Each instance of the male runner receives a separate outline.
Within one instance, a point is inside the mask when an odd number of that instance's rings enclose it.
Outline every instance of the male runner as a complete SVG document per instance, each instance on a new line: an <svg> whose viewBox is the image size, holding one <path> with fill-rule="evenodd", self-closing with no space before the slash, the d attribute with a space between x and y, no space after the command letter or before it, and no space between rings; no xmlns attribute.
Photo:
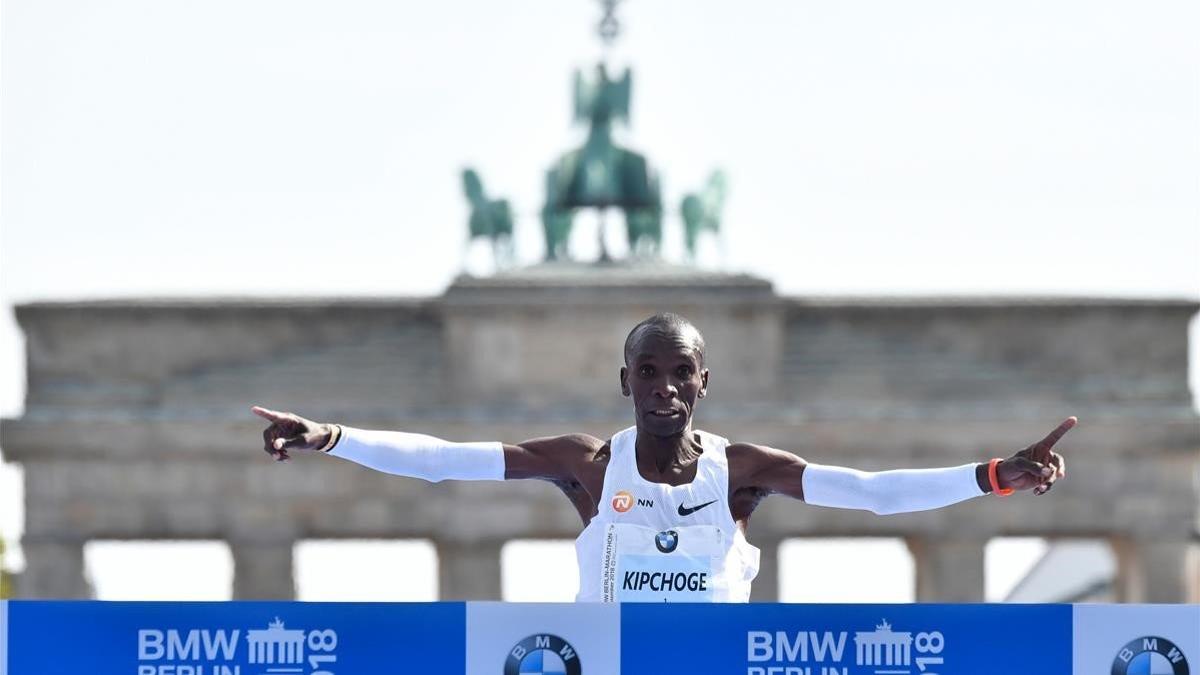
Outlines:
<svg viewBox="0 0 1200 675"><path fill-rule="evenodd" d="M1065 472L1065 459L1051 448L1078 421L1071 416L1042 440L1006 458L949 468L871 472L808 463L791 452L729 440L692 428L693 409L705 395L710 373L704 364L705 340L689 321L675 314L658 314L636 325L626 339L620 377L621 392L633 400L636 425L604 440L579 433L515 443L455 443L420 434L365 430L308 420L293 414L254 407L253 412L272 422L263 434L265 451L283 462L296 450L323 451L381 471L432 481L542 479L557 484L578 511L585 526L576 543L580 575L579 601L747 601L759 564L759 550L747 543L744 533L754 508L768 495L781 494L815 505L868 510L881 515L938 508L995 491L1028 490L1044 495Z"/></svg>

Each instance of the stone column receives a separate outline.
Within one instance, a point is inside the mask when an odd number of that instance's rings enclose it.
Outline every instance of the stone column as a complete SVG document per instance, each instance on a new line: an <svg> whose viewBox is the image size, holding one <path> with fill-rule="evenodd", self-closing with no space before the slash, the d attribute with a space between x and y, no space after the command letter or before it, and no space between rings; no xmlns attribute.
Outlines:
<svg viewBox="0 0 1200 675"><path fill-rule="evenodd" d="M969 539L945 539L920 538L907 540L914 558L916 573L916 601L921 602L979 602L984 600L984 541Z"/></svg>
<svg viewBox="0 0 1200 675"><path fill-rule="evenodd" d="M501 600L501 564L500 553L503 541L460 542L446 541L437 541L439 600Z"/></svg>
<svg viewBox="0 0 1200 675"><path fill-rule="evenodd" d="M780 586L779 549L782 539L775 539L757 539L752 543L761 551L760 568L751 588L751 602L780 602Z"/></svg>
<svg viewBox="0 0 1200 675"><path fill-rule="evenodd" d="M292 600L296 595L293 571L293 547L295 542L291 540L263 541L228 541L234 562L233 599L259 599Z"/></svg>
<svg viewBox="0 0 1200 675"><path fill-rule="evenodd" d="M88 599L93 597L93 589L85 574L83 551L84 541L48 539L26 536L22 542L27 568L16 580L14 589L17 597L32 599Z"/></svg>
<svg viewBox="0 0 1200 675"><path fill-rule="evenodd" d="M1116 594L1119 601L1141 603L1180 603L1195 601L1195 594L1199 593L1200 582L1193 578L1192 543L1185 541L1151 541L1123 540L1112 544L1117 555L1118 570L1116 582Z"/></svg>
<svg viewBox="0 0 1200 675"><path fill-rule="evenodd" d="M1183 601L1192 604L1200 604L1200 544L1193 543L1190 547L1188 553L1188 557L1185 566L1185 579L1188 580L1187 596Z"/></svg>

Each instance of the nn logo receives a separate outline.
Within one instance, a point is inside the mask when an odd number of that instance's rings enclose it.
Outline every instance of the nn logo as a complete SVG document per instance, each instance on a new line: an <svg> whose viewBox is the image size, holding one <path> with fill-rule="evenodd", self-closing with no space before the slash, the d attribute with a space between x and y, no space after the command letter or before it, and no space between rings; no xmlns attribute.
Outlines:
<svg viewBox="0 0 1200 675"><path fill-rule="evenodd" d="M629 491L622 490L614 494L612 501L612 508L619 513L626 513L636 505L641 507L654 508L654 500L640 498L635 498Z"/></svg>

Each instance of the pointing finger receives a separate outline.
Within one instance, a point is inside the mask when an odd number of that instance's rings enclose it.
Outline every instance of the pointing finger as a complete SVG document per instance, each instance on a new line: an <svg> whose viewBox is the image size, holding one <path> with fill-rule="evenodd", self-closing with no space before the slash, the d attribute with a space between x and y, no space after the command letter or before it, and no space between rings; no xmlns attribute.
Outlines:
<svg viewBox="0 0 1200 675"><path fill-rule="evenodd" d="M258 406L252 406L251 411L257 415L272 422L277 422L285 419L285 414Z"/></svg>
<svg viewBox="0 0 1200 675"><path fill-rule="evenodd" d="M1076 425L1078 421L1076 417L1072 416L1065 420L1043 440L1038 444L1048 450L1056 443L1070 430Z"/></svg>
<svg viewBox="0 0 1200 675"><path fill-rule="evenodd" d="M1071 429L1077 424L1077 418L1072 416L1063 421L1060 425L1043 439L1030 447L1031 453L1031 457L1036 460L1044 463L1048 462L1051 454L1051 448Z"/></svg>

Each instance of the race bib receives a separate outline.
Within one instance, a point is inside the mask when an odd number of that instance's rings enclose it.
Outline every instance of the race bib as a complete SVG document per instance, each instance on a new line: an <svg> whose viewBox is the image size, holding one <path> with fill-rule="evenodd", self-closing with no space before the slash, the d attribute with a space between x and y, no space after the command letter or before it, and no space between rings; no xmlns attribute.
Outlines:
<svg viewBox="0 0 1200 675"><path fill-rule="evenodd" d="M635 525L611 523L605 532L601 593L603 602L711 602L725 585L722 578L725 550L723 532L717 526L689 526L660 531Z"/></svg>

